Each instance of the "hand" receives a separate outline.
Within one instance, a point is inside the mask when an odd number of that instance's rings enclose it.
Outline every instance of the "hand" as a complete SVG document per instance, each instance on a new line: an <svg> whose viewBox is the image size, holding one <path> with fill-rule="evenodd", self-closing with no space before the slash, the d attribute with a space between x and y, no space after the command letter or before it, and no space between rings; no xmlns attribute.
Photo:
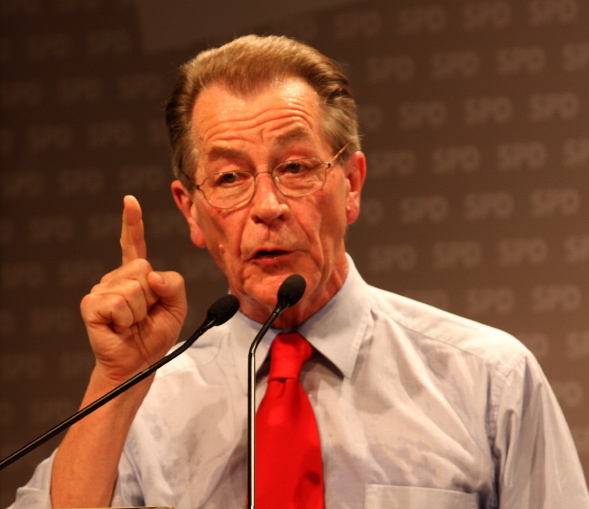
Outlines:
<svg viewBox="0 0 589 509"><path fill-rule="evenodd" d="M117 385L163 357L176 341L186 314L187 306L183 278L177 272L154 272L146 257L146 246L141 208L137 200L131 196L125 196L121 236L122 266L105 276L101 280L81 302L81 312L96 359L96 371L108 384Z"/></svg>

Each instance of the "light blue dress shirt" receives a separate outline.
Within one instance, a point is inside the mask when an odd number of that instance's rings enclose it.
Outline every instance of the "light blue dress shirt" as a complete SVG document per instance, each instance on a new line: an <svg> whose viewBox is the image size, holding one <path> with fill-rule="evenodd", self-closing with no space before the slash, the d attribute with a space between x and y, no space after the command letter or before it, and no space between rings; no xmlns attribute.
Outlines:
<svg viewBox="0 0 589 509"><path fill-rule="evenodd" d="M327 509L492 509L589 509L589 495L574 444L560 408L536 360L522 344L505 333L365 284L350 260L350 270L344 286L326 306L297 329L317 350L302 370L301 380L314 408L322 441ZM120 464L113 506L164 505L182 509L243 509L246 505L247 475L247 353L260 325L240 314L208 333L180 357L160 370L132 426ZM29 484L19 490L19 496L12 509L45 509L50 507L48 495L51 459L41 464ZM256 390L258 404L265 393L268 349L278 331L270 330L258 348L259 383Z"/></svg>

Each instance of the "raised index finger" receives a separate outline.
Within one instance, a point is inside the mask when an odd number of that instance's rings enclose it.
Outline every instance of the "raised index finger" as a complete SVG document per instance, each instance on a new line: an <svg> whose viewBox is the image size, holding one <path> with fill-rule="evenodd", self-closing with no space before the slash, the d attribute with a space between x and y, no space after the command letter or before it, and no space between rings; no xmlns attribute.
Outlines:
<svg viewBox="0 0 589 509"><path fill-rule="evenodd" d="M144 228L140 204L134 196L128 195L124 197L124 205L122 221L122 226L120 243L122 251L122 263L125 264L137 258L146 258L146 245L144 235Z"/></svg>

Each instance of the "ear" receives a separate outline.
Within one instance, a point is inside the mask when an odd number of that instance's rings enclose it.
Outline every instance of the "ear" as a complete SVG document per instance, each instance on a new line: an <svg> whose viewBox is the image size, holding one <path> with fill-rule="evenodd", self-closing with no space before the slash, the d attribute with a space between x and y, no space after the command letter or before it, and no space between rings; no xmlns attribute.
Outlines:
<svg viewBox="0 0 589 509"><path fill-rule="evenodd" d="M357 220L360 210L360 198L361 192L366 176L366 159L363 152L357 151L348 160L344 169L348 185L348 191L346 199L346 216L347 224L351 224Z"/></svg>
<svg viewBox="0 0 589 509"><path fill-rule="evenodd" d="M172 193L176 204L184 216L188 224L190 231L190 237L192 242L198 247L202 248L206 247L204 235L197 220L196 207L194 200L194 195L184 187L184 186L178 179L172 182L171 187Z"/></svg>

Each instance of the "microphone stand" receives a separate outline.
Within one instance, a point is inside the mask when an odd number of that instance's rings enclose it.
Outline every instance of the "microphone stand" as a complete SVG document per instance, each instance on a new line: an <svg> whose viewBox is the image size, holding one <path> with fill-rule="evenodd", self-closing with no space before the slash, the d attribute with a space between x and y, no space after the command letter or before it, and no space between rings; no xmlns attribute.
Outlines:
<svg viewBox="0 0 589 509"><path fill-rule="evenodd" d="M255 393L256 371L255 353L260 342L268 330L283 311L297 303L303 295L306 285L304 278L297 274L292 274L283 282L278 291L278 303L269 318L264 324L254 339L250 347L248 357L248 499L249 509L255 509L255 467L256 419L256 402Z"/></svg>
<svg viewBox="0 0 589 509"><path fill-rule="evenodd" d="M249 505L250 509L255 509L255 448L256 426L256 401L255 392L256 366L255 353L261 340L274 321L278 318L279 314L272 315L270 320L266 322L250 346L248 357L248 455L249 459L248 466L248 473Z"/></svg>

